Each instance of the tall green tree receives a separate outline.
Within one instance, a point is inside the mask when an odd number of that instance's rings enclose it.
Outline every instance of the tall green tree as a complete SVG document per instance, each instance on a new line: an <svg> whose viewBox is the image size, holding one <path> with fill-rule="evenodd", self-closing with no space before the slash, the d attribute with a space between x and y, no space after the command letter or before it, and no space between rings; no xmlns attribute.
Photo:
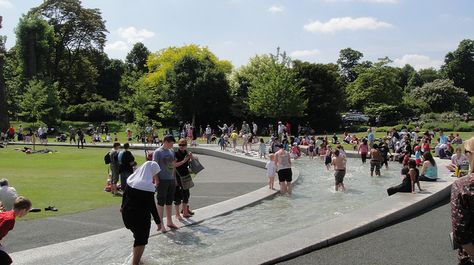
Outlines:
<svg viewBox="0 0 474 265"><path fill-rule="evenodd" d="M177 103L177 97L182 96L176 93L178 88L177 83L188 84L187 82L179 80L194 80L191 78L198 78L194 81L190 81L190 85L209 82L210 87L220 83L220 90L216 97L224 94L220 93L225 90L228 98L228 83L226 78L230 73L232 69L232 65L227 61L219 60L208 48L195 45L187 45L180 47L170 47L151 54L148 58L147 64L148 70L144 77L145 86L149 88L148 93L155 98L154 107L151 113L153 119L160 119L165 122L174 122L178 119L192 119L188 112L180 112L185 109ZM215 90L213 86L207 90L203 91L207 97L214 97L210 92ZM218 120L207 119L203 120L199 113L195 117L198 122L209 121L216 121ZM189 76L180 73L181 69L187 69L191 71ZM226 98L215 98L211 100L222 100L223 103L229 104ZM210 69L192 69L191 65L198 67L205 67ZM222 113L210 113L213 115L226 115ZM193 65L194 59L200 62ZM196 104L196 102L192 101L186 104ZM176 68L179 61L181 66ZM186 61L183 61L183 57L187 57ZM190 57L194 58L191 61Z"/></svg>
<svg viewBox="0 0 474 265"><path fill-rule="evenodd" d="M250 112L257 116L277 119L299 117L303 116L308 102L303 96L305 91L302 85L302 81L297 78L296 72L291 69L291 59L284 54L278 52L277 55L266 55L256 56L252 58L250 64L254 61L258 62L259 66L259 72L254 73L254 78L250 81L250 85L248 93L248 103Z"/></svg>
<svg viewBox="0 0 474 265"><path fill-rule="evenodd" d="M453 80L456 87L464 88L470 96L474 96L474 40L466 39L461 41L458 47L455 51L448 53L445 57L445 64L441 68L442 71L445 77Z"/></svg>
<svg viewBox="0 0 474 265"><path fill-rule="evenodd" d="M4 68L6 56L6 51L5 46L6 38L7 37L0 35L0 131L5 132L9 127L9 122L7 104L6 96L6 92L4 76ZM0 16L0 30L2 27L2 16Z"/></svg>
<svg viewBox="0 0 474 265"><path fill-rule="evenodd" d="M420 69L418 72L419 75L424 85L424 83L428 83L432 82L437 79L442 79L442 76L439 71L433 68L427 68L425 69Z"/></svg>
<svg viewBox="0 0 474 265"><path fill-rule="evenodd" d="M349 82L353 82L357 77L357 72L355 69L360 63L360 59L362 59L363 55L364 54L356 50L350 48L346 48L341 50L340 49L339 58L337 61L338 66L339 65L341 73L346 79Z"/></svg>
<svg viewBox="0 0 474 265"><path fill-rule="evenodd" d="M341 120L340 113L344 110L346 106L344 90L344 83L339 73L338 65L332 64L315 64L307 62L295 61L293 68L297 74L297 78L302 80L302 85L305 89L304 98L308 99L309 103L305 112L305 117L310 123L311 127L321 131L326 130L335 130L339 129Z"/></svg>
<svg viewBox="0 0 474 265"><path fill-rule="evenodd" d="M129 53L127 54L125 63L128 67L132 69L140 72L143 73L147 72L147 65L146 65L148 57L151 53L148 49L143 43L139 42L135 43L133 47Z"/></svg>
<svg viewBox="0 0 474 265"><path fill-rule="evenodd" d="M441 112L455 111L461 113L468 112L471 108L470 100L467 93L464 89L456 87L453 81L448 79L438 79L432 82L427 83L420 87L414 90L413 96L419 99L427 104L432 112L442 113Z"/></svg>
<svg viewBox="0 0 474 265"><path fill-rule="evenodd" d="M24 76L28 79L32 79L36 77L41 78L50 78L52 61L55 43L54 36L54 30L46 21L37 15L33 15L29 16L23 15L19 22L18 26L15 30L16 34L16 49L18 58L22 61L24 67L22 67Z"/></svg>
<svg viewBox="0 0 474 265"><path fill-rule="evenodd" d="M382 104L396 106L401 103L403 94L402 89L399 85L398 75L398 71L395 67L390 67L383 63L379 62L373 65L372 67L361 73L359 75L355 81L348 85L347 89L348 101L349 105L353 108L362 109L377 107L377 105Z"/></svg>
<svg viewBox="0 0 474 265"><path fill-rule="evenodd" d="M48 125L54 125L60 116L59 99L57 91L57 83L51 85L39 80L33 79L28 82L27 88L21 103L22 113L19 115L28 121L32 121L36 123L41 122Z"/></svg>
<svg viewBox="0 0 474 265"><path fill-rule="evenodd" d="M414 68L411 65L407 64L405 66L400 69L399 79L399 83L400 87L404 88L407 87L409 79L414 72L416 72Z"/></svg>

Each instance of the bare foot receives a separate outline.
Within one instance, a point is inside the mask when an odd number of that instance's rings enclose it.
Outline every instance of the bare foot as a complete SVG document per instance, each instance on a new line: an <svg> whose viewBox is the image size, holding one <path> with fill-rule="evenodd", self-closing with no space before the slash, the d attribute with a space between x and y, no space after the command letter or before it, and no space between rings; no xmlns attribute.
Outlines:
<svg viewBox="0 0 474 265"><path fill-rule="evenodd" d="M175 224L171 223L166 225L171 229L178 229L178 228Z"/></svg>
<svg viewBox="0 0 474 265"><path fill-rule="evenodd" d="M180 215L176 215L175 218L180 221L183 221L184 220L182 216Z"/></svg>

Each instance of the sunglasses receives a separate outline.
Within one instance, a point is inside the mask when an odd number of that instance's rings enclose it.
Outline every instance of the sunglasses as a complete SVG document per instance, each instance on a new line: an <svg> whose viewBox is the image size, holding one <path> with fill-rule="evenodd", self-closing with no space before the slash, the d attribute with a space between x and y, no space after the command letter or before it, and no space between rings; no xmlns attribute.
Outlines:
<svg viewBox="0 0 474 265"><path fill-rule="evenodd" d="M185 144L179 144L179 147L184 147L188 145Z"/></svg>
<svg viewBox="0 0 474 265"><path fill-rule="evenodd" d="M464 153L466 154L470 153L468 154L472 154L472 152L471 151L465 150Z"/></svg>

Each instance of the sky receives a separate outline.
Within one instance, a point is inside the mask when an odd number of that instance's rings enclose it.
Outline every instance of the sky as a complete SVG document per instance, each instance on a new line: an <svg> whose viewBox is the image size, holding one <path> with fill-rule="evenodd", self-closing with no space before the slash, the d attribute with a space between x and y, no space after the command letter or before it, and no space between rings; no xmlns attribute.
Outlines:
<svg viewBox="0 0 474 265"><path fill-rule="evenodd" d="M111 0L82 0L82 6L88 8L100 8L108 30L105 52L112 58L124 59L134 43L140 41L153 52L172 46L180 46L188 44L196 44L207 47L222 60L230 60L235 67L247 64L250 58L258 54L276 53L277 46L292 58L315 63L336 63L340 50L349 47L364 53L363 60L376 61L387 56L393 61L392 65L401 67L408 63L418 69L441 66L447 53L456 49L462 39L474 39L474 0L271 0ZM23 13L43 2L42 0L0 0L0 14L3 18L3 27L0 31L0 35L7 35L7 48L13 47L15 40L14 29Z"/></svg>

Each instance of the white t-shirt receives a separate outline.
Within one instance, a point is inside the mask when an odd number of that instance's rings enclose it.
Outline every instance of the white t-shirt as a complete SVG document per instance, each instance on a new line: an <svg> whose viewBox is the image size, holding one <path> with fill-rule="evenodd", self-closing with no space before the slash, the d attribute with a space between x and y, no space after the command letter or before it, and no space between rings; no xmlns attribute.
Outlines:
<svg viewBox="0 0 474 265"><path fill-rule="evenodd" d="M267 169L267 177L273 177L275 176L277 171L276 169L276 165L274 161L268 161L266 164L265 168Z"/></svg>
<svg viewBox="0 0 474 265"><path fill-rule="evenodd" d="M161 171L160 167L157 162L153 161L146 161L143 165L138 168L134 173L131 174L127 180L127 185L135 189L151 192L155 192L155 186L153 183L153 176L157 175Z"/></svg>
<svg viewBox="0 0 474 265"><path fill-rule="evenodd" d="M451 160L452 164L458 165L462 165L464 161L468 161L467 160L466 156L462 154L458 157L456 153L453 156L452 154Z"/></svg>
<svg viewBox="0 0 474 265"><path fill-rule="evenodd" d="M0 187L0 200L3 204L6 211L9 211L13 209L13 207L15 200L17 197L18 196L16 191L15 188L7 186L4 186Z"/></svg>

